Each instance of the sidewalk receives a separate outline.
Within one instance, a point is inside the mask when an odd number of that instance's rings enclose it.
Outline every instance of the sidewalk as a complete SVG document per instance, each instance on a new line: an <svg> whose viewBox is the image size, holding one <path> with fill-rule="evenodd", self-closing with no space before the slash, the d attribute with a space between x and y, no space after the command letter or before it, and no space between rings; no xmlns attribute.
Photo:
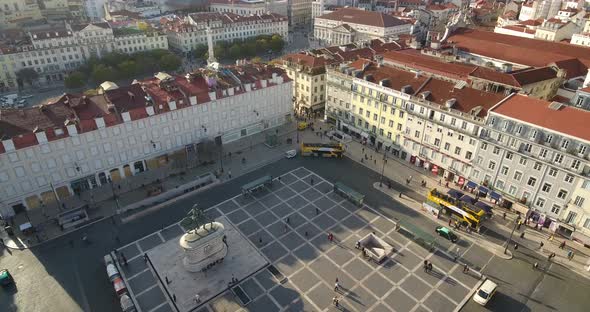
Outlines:
<svg viewBox="0 0 590 312"><path fill-rule="evenodd" d="M8 248L15 249L25 249L38 245L99 221L116 215L118 210L123 210L128 205L147 198L147 188L152 185L158 185L162 187L163 193L189 183L198 177L208 173L218 172L221 168L221 164L218 158L213 164L191 168L175 168L171 165L164 168L142 172L134 176L128 177L116 183L109 184L84 192L78 196L73 196L63 203L67 209L88 205L87 212L90 220L77 227L64 231L57 224L56 216L65 209L57 205L48 206L34 211L28 211L28 218L37 231L34 235L25 236L15 228L15 236L10 237L2 230L0 237ZM278 131L279 142L278 146L271 148L264 144L266 132L259 133L247 138L229 143L223 146L223 172L218 178L220 182L237 177L282 158L286 150L296 149L296 122L292 122L266 131ZM163 203L155 201L141 209L125 213L126 217ZM292 138L292 144L286 144L286 138ZM25 216L20 216L20 220L14 224L21 224ZM200 188L184 195L200 191ZM241 162L245 157L245 163Z"/></svg>
<svg viewBox="0 0 590 312"><path fill-rule="evenodd" d="M433 174L428 170L415 166L404 160L394 156L390 153L386 153L386 163L383 167L383 150L377 152L368 145L364 146L358 141L347 142L345 155L351 159L380 174L382 170L386 178L406 186L416 193L420 193L425 196L430 189L436 188L445 193L450 189L445 186L443 178ZM512 240L522 246L540 254L545 258L553 252L557 255L552 261L563 265L580 274L587 276L590 269L590 251L569 240L565 249L559 249L559 244L565 239L557 237L552 241L548 240L550 234L546 228L543 232L522 224L521 231L515 231ZM511 232L516 218L517 214L489 203L491 207L493 205L496 215L485 223L485 227L497 232ZM503 257L504 247L486 240L484 236L474 232L469 235L469 239L499 256ZM399 200L399 190L389 195L409 207L421 212L421 200L409 194L404 194L403 199ZM571 248L574 254L573 260L568 260L567 253ZM369 160L360 161L364 154L368 156ZM507 219L503 220L501 214L507 212ZM523 240L519 236L524 229L525 236ZM545 242L542 251L539 247L541 241ZM406 178L412 177L410 183L406 185ZM423 179L426 183L426 187L420 186ZM446 221L438 220L442 225L446 225ZM322 122L317 122L318 125L326 125ZM449 183L451 188L455 183ZM330 141L324 137L325 142ZM384 191L390 191L384 187Z"/></svg>

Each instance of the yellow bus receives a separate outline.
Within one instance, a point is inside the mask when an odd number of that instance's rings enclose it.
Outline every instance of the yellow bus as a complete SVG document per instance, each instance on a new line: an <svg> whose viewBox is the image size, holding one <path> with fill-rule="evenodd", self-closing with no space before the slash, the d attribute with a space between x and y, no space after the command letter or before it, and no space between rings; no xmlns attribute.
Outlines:
<svg viewBox="0 0 590 312"><path fill-rule="evenodd" d="M476 213L470 209L466 209L466 204L446 194L440 192L436 189L432 189L428 194L428 199L440 205L443 209L443 213L449 213L454 216L461 222L466 224L475 229L479 226L480 220L482 220L483 214Z"/></svg>
<svg viewBox="0 0 590 312"><path fill-rule="evenodd" d="M301 155L304 156L325 157L328 158L342 158L344 152L343 145L339 143L302 143L301 148Z"/></svg>

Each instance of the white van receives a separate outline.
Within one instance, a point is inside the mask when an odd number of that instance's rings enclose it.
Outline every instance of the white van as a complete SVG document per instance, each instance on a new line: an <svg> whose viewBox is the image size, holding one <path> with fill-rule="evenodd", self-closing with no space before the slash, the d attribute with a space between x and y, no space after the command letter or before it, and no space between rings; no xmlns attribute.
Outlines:
<svg viewBox="0 0 590 312"><path fill-rule="evenodd" d="M495 293L497 288L497 284L488 279L481 286L476 292L473 296L473 300L479 304L483 306L485 306L489 301Z"/></svg>
<svg viewBox="0 0 590 312"><path fill-rule="evenodd" d="M297 152L296 150L289 150L285 152L285 157L289 159L292 158L294 158L296 156Z"/></svg>

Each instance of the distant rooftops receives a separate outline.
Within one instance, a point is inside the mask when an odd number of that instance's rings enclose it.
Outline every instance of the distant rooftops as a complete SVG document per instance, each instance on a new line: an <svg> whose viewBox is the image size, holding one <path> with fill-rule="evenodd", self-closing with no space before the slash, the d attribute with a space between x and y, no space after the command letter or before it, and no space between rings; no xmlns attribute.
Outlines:
<svg viewBox="0 0 590 312"><path fill-rule="evenodd" d="M355 8L342 8L330 13L316 17L318 18L338 21L342 23L359 24L371 26L388 28L403 25L408 23L390 15L373 11L367 11Z"/></svg>
<svg viewBox="0 0 590 312"><path fill-rule="evenodd" d="M555 64L560 68L564 68L567 72L567 78L571 78L586 75L587 71L590 66L590 48L576 45L524 38L485 31L462 28L457 30L449 36L446 42L450 45L455 45L460 49L465 51L471 53L533 67L543 67Z"/></svg>

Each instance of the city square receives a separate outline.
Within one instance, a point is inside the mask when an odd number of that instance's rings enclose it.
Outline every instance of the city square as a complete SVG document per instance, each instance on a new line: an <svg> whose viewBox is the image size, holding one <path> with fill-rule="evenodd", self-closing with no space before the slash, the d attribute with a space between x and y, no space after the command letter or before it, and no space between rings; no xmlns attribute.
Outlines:
<svg viewBox="0 0 590 312"><path fill-rule="evenodd" d="M197 311L282 311L327 311L335 308L331 300L338 296L340 308L350 311L453 311L464 302L481 282L479 272L462 273L463 266L453 261L453 257L444 250L431 252L416 244L395 230L395 223L366 205L359 207L333 192L332 184L306 168L300 167L274 179L272 186L257 192L251 197L239 195L207 209L206 214L210 219L227 218L268 260L269 266L253 272L247 276L236 273L239 282L210 297L200 294L203 302ZM171 305L176 294L160 289L175 284L176 277L169 276L170 284L160 282L153 272L157 271L155 267L148 268L142 254L147 252L151 260L160 246L168 241L177 241L183 230L179 224L175 224L119 249L128 258L129 264L123 268L130 290L142 311L174 311ZM380 265L366 260L355 246L356 242L369 233L374 233L394 246L394 254ZM223 284L227 284L229 275L217 275L214 268L207 272L207 280L225 279ZM423 259L434 263L434 268L430 273L423 270ZM247 295L236 296L232 290L238 287ZM341 289L335 293L334 284L337 278ZM240 263L226 264L227 260L218 266L234 266ZM333 243L328 238L329 232L335 236ZM278 279L276 269L285 279ZM227 239L230 251L232 239ZM182 302L178 296L178 306Z"/></svg>

